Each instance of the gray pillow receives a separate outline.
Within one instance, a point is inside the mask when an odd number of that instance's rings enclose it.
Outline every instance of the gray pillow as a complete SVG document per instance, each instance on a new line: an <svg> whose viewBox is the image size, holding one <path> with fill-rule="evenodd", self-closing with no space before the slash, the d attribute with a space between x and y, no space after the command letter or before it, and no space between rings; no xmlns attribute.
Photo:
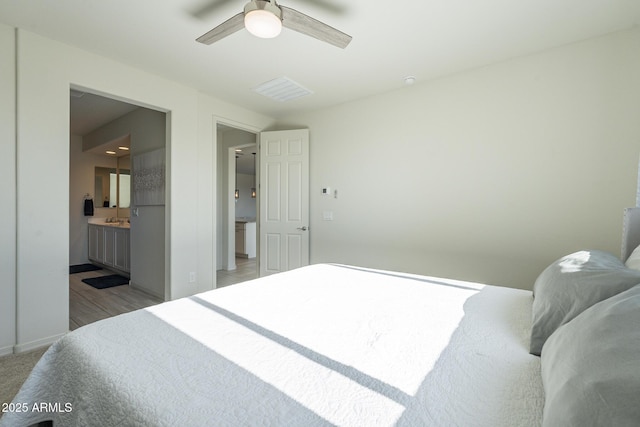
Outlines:
<svg viewBox="0 0 640 427"><path fill-rule="evenodd" d="M562 326L549 338L542 351L541 362L542 379L545 391L545 403L543 415L543 426L619 426L640 426L640 284L631 289L592 306L570 322Z"/></svg>
<svg viewBox="0 0 640 427"><path fill-rule="evenodd" d="M540 355L544 344L548 337L559 327L568 322L589 307L599 302L628 289L640 283L640 271L628 269L619 258L609 252L594 250L577 252L566 256L554 262L542 272L535 282L533 290L534 298L532 309L532 327L530 345L530 354Z"/></svg>

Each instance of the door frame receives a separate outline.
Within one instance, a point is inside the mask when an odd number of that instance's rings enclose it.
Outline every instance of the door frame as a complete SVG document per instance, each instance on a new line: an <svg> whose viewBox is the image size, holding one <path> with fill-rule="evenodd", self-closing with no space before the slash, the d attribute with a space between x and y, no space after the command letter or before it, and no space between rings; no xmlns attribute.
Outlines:
<svg viewBox="0 0 640 427"><path fill-rule="evenodd" d="M234 182L236 170L235 161L235 150L239 148L256 147L256 188L259 188L259 179L258 172L259 162L258 143L257 139L260 134L256 134L256 142L252 144L244 144L229 146L227 156L228 169L226 194L227 206L227 255L227 259L226 263L227 267L232 266L234 267L227 270L236 270L235 257L235 193ZM257 191L256 198L256 260L258 271L259 271L259 207L259 191Z"/></svg>
<svg viewBox="0 0 640 427"><path fill-rule="evenodd" d="M214 270L217 271L218 249L217 241L223 238L221 246L223 264L222 269L228 262L229 253L234 257L233 265L235 270L235 243L231 243L235 238L235 207L230 205L234 202L233 197L233 190L229 191L229 185L222 188L222 194L218 194L218 172L212 175L213 183L212 187L214 192L214 219L213 230L216 230L216 238L213 242L213 261L215 266ZM232 128L254 134L256 138L254 144L258 144L258 138L263 129L244 123L232 120L219 116L213 116L212 131L214 144L212 163L218 167L218 153L220 141L218 141L218 125ZM258 277L259 271L259 231L260 227L259 216L257 213L256 218L256 238L257 242L256 271L256 277ZM235 162L231 172L231 167L228 168L227 181L230 185L235 169ZM256 185L259 189L259 157L257 157L256 174ZM223 203L222 210L223 218L218 218L218 204ZM222 225L221 235L217 237L217 226L219 219ZM260 201L259 191L256 198L256 209L259 213ZM214 274L214 289L217 288L217 281L216 274ZM228 164L234 157L227 156L226 163ZM227 215L227 221L224 221L224 215ZM233 254L230 250L233 245ZM259 156L258 150L256 155ZM252 144L245 144L248 146Z"/></svg>

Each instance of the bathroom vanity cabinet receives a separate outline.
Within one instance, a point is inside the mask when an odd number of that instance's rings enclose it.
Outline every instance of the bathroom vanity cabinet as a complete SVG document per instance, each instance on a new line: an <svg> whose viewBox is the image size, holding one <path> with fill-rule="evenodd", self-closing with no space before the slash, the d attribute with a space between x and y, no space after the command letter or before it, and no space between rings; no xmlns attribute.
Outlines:
<svg viewBox="0 0 640 427"><path fill-rule="evenodd" d="M236 221L235 226L235 250L236 256L246 258L256 258L256 222L240 221Z"/></svg>
<svg viewBox="0 0 640 427"><path fill-rule="evenodd" d="M130 232L129 228L118 226L89 224L89 252L88 256L90 261L127 274L130 272Z"/></svg>

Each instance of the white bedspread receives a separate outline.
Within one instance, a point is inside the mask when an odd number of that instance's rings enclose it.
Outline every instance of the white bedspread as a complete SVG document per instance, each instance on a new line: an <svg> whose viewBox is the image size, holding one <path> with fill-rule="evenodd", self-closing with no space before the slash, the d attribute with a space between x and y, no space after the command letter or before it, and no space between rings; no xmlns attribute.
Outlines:
<svg viewBox="0 0 640 427"><path fill-rule="evenodd" d="M528 354L532 297L530 292L451 280L332 265L317 265L181 299L85 326L65 336L47 351L13 402L29 408L26 413L6 413L0 421L0 426L21 426L52 418L55 426L229 426L252 425L289 426L341 425L346 426L540 426L544 396L540 375L539 358ZM48 413L32 412L33 404L51 403Z"/></svg>

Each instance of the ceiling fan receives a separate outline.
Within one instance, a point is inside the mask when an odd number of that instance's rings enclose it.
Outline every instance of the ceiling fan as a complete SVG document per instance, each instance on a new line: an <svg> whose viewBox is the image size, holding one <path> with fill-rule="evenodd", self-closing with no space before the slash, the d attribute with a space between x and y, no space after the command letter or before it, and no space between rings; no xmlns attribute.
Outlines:
<svg viewBox="0 0 640 427"><path fill-rule="evenodd" d="M244 10L196 39L198 42L209 45L240 30L244 27L255 36L263 38L274 38L281 32L282 26L344 49L351 41L352 37L334 28L296 10L277 4L276 0L252 0L244 6Z"/></svg>

